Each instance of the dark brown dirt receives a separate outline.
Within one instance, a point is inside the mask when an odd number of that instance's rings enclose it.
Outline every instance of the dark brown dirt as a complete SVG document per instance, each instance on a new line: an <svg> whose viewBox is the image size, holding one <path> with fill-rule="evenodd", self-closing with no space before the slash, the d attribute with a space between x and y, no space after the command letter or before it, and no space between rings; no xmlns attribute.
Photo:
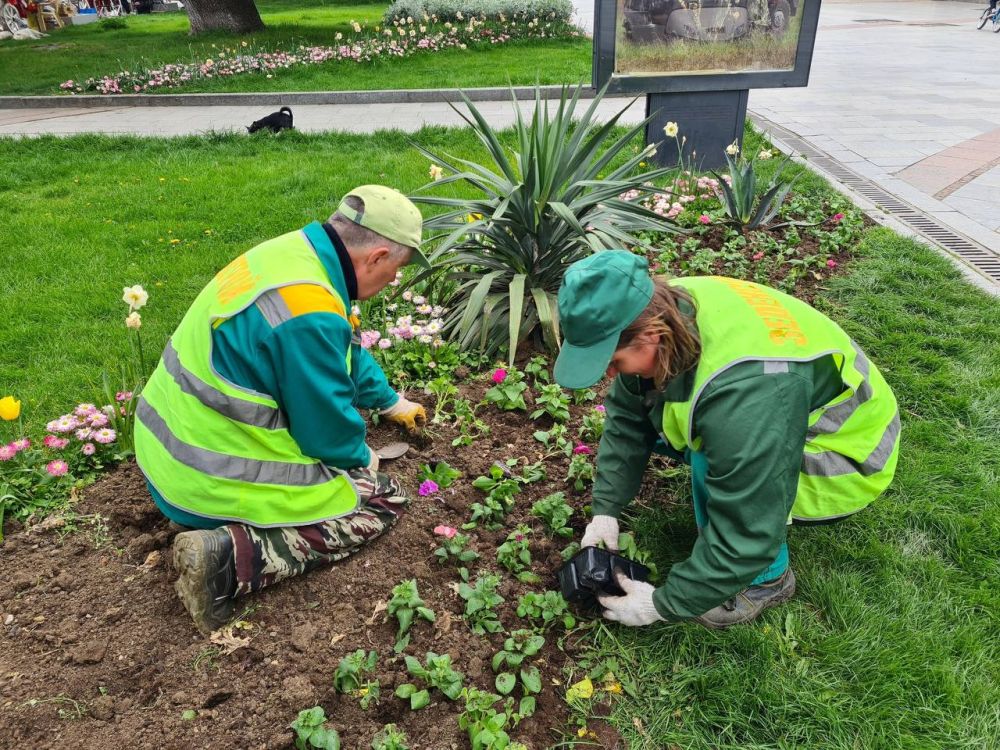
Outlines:
<svg viewBox="0 0 1000 750"><path fill-rule="evenodd" d="M173 591L169 546L177 531L155 510L135 463L124 464L90 487L68 515L22 530L10 530L0 553L0 746L15 748L291 748L290 724L299 710L321 704L347 750L367 748L374 733L391 721L406 731L414 749L468 748L470 743L455 721L462 708L434 691L430 707L414 713L392 691L409 678L401 659L392 656L396 624L372 614L397 582L415 576L423 599L439 615L437 624L417 623L407 653L423 658L425 651L448 652L468 683L492 690L491 656L502 646L503 635L474 636L462 619L464 602L454 592L455 569L435 562L433 527L442 523L458 527L469 519L468 505L482 496L470 483L497 460L522 456L532 463L543 456L531 433L547 423L531 423L523 413L501 413L492 406L481 409L493 428L490 436L467 448L451 448L454 428L432 425L427 441L384 468L402 480L413 500L410 511L393 530L349 560L278 585L245 599L251 629L236 631L250 643L228 654L198 634ZM549 459L547 480L525 487L508 519L508 528L522 521L534 526L533 568L545 582L532 588L505 575L500 618L506 630L526 626L513 610L520 593L554 587L563 541L550 541L528 512L533 500L565 487L566 459ZM513 730L511 735L534 750L554 746L571 729L563 692L572 653L561 651L553 634L537 660L544 682L536 714ZM334 693L332 677L340 658L359 647L379 651L380 704L362 712L356 699ZM451 488L425 499L417 495L419 465L442 456L463 475ZM496 570L495 550L508 531L471 531L480 559L477 569ZM399 438L385 425L374 428L371 442L377 446ZM604 726L601 745L624 747L615 731ZM461 385L471 398L479 398L487 385L480 381ZM574 406L573 433L584 408ZM197 712L194 720L181 719L187 709ZM578 513L571 523L582 529L583 517ZM584 501L567 493L579 509Z"/></svg>

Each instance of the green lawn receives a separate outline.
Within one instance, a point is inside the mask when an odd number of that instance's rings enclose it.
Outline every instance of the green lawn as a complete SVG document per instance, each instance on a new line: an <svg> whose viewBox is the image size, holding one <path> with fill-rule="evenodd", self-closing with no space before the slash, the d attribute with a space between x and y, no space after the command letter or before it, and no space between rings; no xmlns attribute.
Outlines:
<svg viewBox="0 0 1000 750"><path fill-rule="evenodd" d="M716 634L691 625L631 629L601 626L593 638L600 653L617 658L615 672L629 690L613 708L613 719L634 748L930 748L979 750L996 746L1000 731L1000 481L1000 304L971 287L939 255L883 229L872 229L861 244L860 259L822 293L819 304L848 330L880 366L899 398L904 428L898 477L885 496L858 517L827 527L791 529L790 542L800 593L790 605L768 612L758 624ZM409 191L426 181L428 163L399 134L310 136L292 132L279 138L216 137L169 140L98 137L0 141L0 194L8 211L0 232L4 260L0 291L0 394L22 398L26 423L33 430L90 396L101 375L128 355L121 287L139 283L151 293L142 330L148 351L157 353L195 294L218 267L256 242L328 214L337 197L354 184L380 180ZM693 527L684 477L661 478L663 495L677 504L638 509L634 521L642 547L655 550L661 567L687 553ZM416 139L435 148L470 157L482 152L467 130L421 130ZM829 190L811 175L796 184L799 191Z"/></svg>
<svg viewBox="0 0 1000 750"><path fill-rule="evenodd" d="M374 3L313 0L260 0L257 5L267 27L263 32L245 37L219 33L189 37L187 15L179 13L127 17L127 29L102 29L101 22L54 31L47 38L29 42L0 41L0 95L55 94L63 81L85 79L153 65L188 62L217 56L218 49L245 41L270 50L277 46L290 51L300 44L333 45L336 32L349 34L351 20L370 25L379 24L388 3ZM591 43L587 38L512 43L494 48L418 54L410 58L374 63L328 63L275 71L271 80L259 74L211 80L181 88L161 90L157 93L176 93L216 91L315 91L369 89L498 86L590 81Z"/></svg>

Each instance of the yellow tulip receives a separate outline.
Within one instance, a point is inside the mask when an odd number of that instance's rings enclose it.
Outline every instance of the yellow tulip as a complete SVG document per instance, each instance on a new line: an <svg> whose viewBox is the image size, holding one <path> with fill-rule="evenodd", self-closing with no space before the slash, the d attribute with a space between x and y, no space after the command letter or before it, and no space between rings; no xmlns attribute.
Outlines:
<svg viewBox="0 0 1000 750"><path fill-rule="evenodd" d="M16 400L13 396L7 396L0 399L0 418L7 421L11 421L15 420L20 416L21 408L21 404L20 400Z"/></svg>

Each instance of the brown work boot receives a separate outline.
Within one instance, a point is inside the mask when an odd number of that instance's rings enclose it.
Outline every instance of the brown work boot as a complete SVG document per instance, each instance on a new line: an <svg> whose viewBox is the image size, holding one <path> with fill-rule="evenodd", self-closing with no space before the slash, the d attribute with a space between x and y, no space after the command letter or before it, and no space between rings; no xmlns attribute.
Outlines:
<svg viewBox="0 0 1000 750"><path fill-rule="evenodd" d="M181 533L176 536L173 543L173 565L179 576L174 585L176 593L191 616L197 628L206 635L219 628L232 618L235 606L233 598L236 590L235 561L232 538L223 527L212 530L198 530Z"/></svg>
<svg viewBox="0 0 1000 750"><path fill-rule="evenodd" d="M765 609L789 600L794 595L796 586L794 574L790 567L779 578L764 584L750 587L718 606L693 619L706 627L713 629L724 629L734 625L752 621Z"/></svg>

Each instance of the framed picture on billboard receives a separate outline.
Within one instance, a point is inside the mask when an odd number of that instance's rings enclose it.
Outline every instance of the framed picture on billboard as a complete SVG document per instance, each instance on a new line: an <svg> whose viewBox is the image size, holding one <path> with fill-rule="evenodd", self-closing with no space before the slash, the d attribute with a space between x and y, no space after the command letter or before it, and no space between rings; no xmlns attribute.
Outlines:
<svg viewBox="0 0 1000 750"><path fill-rule="evenodd" d="M597 89L607 84L611 93L691 92L798 86L807 86L821 0L595 0L594 84Z"/></svg>

